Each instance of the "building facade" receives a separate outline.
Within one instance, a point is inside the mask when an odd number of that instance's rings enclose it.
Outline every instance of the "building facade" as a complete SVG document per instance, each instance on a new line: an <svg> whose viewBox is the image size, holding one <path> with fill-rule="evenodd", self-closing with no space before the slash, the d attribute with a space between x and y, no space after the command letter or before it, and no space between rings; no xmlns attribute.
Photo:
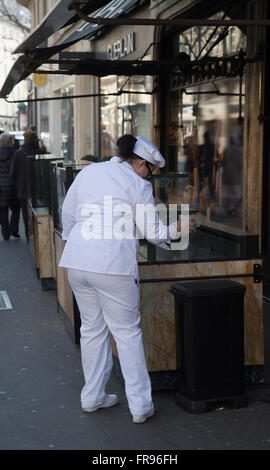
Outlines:
<svg viewBox="0 0 270 470"><path fill-rule="evenodd" d="M18 26L7 17L1 15L0 20L0 61L1 65L0 70L0 82L2 83L6 77L10 68L11 68L14 58L12 55L13 50L21 43L25 36L25 34L19 26ZM9 103L1 99L0 120L0 129L7 131L24 130L27 126L27 113L26 104L18 106L16 103ZM22 100L27 98L27 86L26 82L21 82L14 88L9 97L10 100Z"/></svg>
<svg viewBox="0 0 270 470"><path fill-rule="evenodd" d="M133 61L140 71L140 64L151 61L159 64L161 73L123 73L112 73L112 67L98 77L95 71L83 74L56 73L60 63L44 63L42 69L43 77L32 77L28 96L41 99L49 97L61 99L33 102L30 117L51 152L69 161L78 162L87 154L100 158L113 156L117 137L126 133L145 136L156 143L166 160L166 168L152 180L156 201L166 205L188 203L200 224L200 230L194 233L186 250L165 251L141 241L139 253L142 323L149 372L174 371L176 367L174 312L173 298L168 294L173 282L190 279L234 279L245 285L245 361L247 376L260 380L263 376L264 352L262 299L268 287L269 216L267 210L269 206L268 123L269 92L267 88L269 65L267 54L268 28L261 26L249 26L236 20L257 21L269 18L268 2L264 0L234 1L167 0L129 1L114 0L100 10L100 16L112 17L119 10L119 17L166 20L196 18L202 20L200 25L189 24L137 25L90 26L80 20L56 32L46 42L45 47L56 46L64 42L71 45L64 50L74 54L83 52L96 59L118 63ZM32 10L33 30L56 2L24 1L20 1ZM75 100L68 96L90 95ZM221 24L225 20L231 20L231 24ZM206 24L211 20L217 24Z"/></svg>

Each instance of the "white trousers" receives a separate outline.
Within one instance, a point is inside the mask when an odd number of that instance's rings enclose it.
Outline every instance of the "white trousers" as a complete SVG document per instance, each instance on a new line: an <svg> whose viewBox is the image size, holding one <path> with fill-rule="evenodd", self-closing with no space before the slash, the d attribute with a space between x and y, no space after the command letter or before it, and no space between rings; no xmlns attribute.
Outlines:
<svg viewBox="0 0 270 470"><path fill-rule="evenodd" d="M102 403L106 396L105 387L112 371L112 351L109 331L113 336L116 343L122 372L125 382L125 390L131 415L145 414L153 407L151 389L151 384L145 360L141 329L139 327L140 318L139 305L139 286L134 277L126 275L110 275L90 272L68 268L68 279L75 296L81 316L81 337L80 342L81 346L82 366L85 380L85 384L81 392L81 399L82 407L93 407Z"/></svg>

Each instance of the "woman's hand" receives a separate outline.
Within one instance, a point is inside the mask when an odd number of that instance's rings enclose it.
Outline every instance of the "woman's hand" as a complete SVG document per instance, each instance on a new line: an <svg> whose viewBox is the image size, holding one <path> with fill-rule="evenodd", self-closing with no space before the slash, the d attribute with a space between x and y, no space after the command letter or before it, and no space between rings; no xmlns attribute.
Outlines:
<svg viewBox="0 0 270 470"><path fill-rule="evenodd" d="M193 232L194 231L195 231L198 226L198 225L195 219L191 216L189 219L189 233ZM180 232L181 230L181 222L179 219L177 222L177 231Z"/></svg>

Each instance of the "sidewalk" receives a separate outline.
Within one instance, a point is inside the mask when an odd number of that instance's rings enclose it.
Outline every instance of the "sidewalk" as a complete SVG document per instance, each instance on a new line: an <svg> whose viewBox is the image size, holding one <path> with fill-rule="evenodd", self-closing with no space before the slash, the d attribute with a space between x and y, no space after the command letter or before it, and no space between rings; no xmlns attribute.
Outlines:
<svg viewBox="0 0 270 470"><path fill-rule="evenodd" d="M232 410L227 407L199 415L188 413L176 404L173 392L153 392L153 398L156 409L155 416L142 425L133 424L125 396L123 383L113 374L109 382L108 393L117 392L121 401L118 405L109 409L101 409L91 414L82 413L80 406L80 392L83 382L79 348L74 342L57 311L55 291L42 291L36 275L25 239L6 242L0 239L0 290L7 291L13 308L9 310L0 310L1 339L0 344L0 450L136 450L194 450L199 449L210 450L270 450L269 412L270 408L270 388L258 386L247 390L248 405L245 409ZM269 337L270 321L270 303L265 302L265 330ZM268 375L270 354L269 342L266 341L266 371Z"/></svg>

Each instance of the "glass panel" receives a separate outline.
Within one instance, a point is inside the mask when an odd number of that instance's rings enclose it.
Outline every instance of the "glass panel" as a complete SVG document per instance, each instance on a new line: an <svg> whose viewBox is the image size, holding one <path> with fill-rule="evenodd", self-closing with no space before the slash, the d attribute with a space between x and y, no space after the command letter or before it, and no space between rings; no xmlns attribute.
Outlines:
<svg viewBox="0 0 270 470"><path fill-rule="evenodd" d="M88 165L88 163L83 164L79 163L78 164L74 164L72 167L72 181L74 180L77 175L84 167Z"/></svg>
<svg viewBox="0 0 270 470"><path fill-rule="evenodd" d="M147 246L147 242L144 240L140 240L138 252L138 262L143 263L143 262L147 262L148 260Z"/></svg>
<svg viewBox="0 0 270 470"><path fill-rule="evenodd" d="M39 154L37 155L26 156L27 182L27 187L28 199L30 200L32 207L49 207L51 203L50 201L51 195L51 178L49 170L49 163L55 161L55 160L60 161L61 159L52 154Z"/></svg>
<svg viewBox="0 0 270 470"><path fill-rule="evenodd" d="M64 199L69 188L76 176L86 164L74 164L70 165L65 162L58 164L53 162L50 166L50 177L52 181L51 185L52 191L51 195L52 205L52 210L54 222L54 226L61 231L62 229L62 208Z"/></svg>
<svg viewBox="0 0 270 470"><path fill-rule="evenodd" d="M52 190L53 192L52 186L53 182L51 178L50 170L50 166L53 162L57 162L59 163L63 161L63 159L53 154L43 154L45 155L40 155L41 163L42 164L44 177L42 181L43 192L46 206L49 210L49 212L52 216L53 211L52 204Z"/></svg>
<svg viewBox="0 0 270 470"><path fill-rule="evenodd" d="M188 203L195 214L201 228L191 235L188 250L167 252L159 248L156 249L156 261L175 260L193 260L238 258L249 256L247 249L247 243L242 211L243 181L243 124L244 96L240 97L240 77L218 79L213 83L208 83L188 88L183 92L175 90L170 93L170 118L168 155L176 171L174 179L168 182L168 175L162 175L159 184L159 190L162 200L169 203ZM160 194L155 191L158 202ZM242 93L244 94L244 83L242 83Z"/></svg>
<svg viewBox="0 0 270 470"><path fill-rule="evenodd" d="M62 151L62 155L65 160L74 160L74 106L73 99L62 99L61 102L61 119ZM74 86L69 88L65 88L61 89L62 96L69 96L74 94L73 92Z"/></svg>
<svg viewBox="0 0 270 470"><path fill-rule="evenodd" d="M197 27L195 26L183 32L178 36L179 52L184 52L189 55L191 60L201 58L206 54L213 57L221 57L233 55L241 49L245 50L246 46L246 37L240 29L233 26L229 27L225 26L221 27L209 26L203 26ZM225 19L230 19L223 10L210 18L220 20Z"/></svg>
<svg viewBox="0 0 270 470"><path fill-rule="evenodd" d="M115 154L115 142L117 138L117 96L106 96L112 93L117 93L117 76L108 76L100 79L101 86L101 92L104 96L101 97L101 157L107 157L111 156Z"/></svg>
<svg viewBox="0 0 270 470"><path fill-rule="evenodd" d="M190 196L189 187L189 176L187 172L181 172L177 173L165 173L157 175L153 175L153 188L155 199L157 204L164 204L167 206L170 204L177 204L177 210L180 211L181 209L181 204L190 204L190 211L194 212L198 212L198 206L195 201L193 202Z"/></svg>
<svg viewBox="0 0 270 470"><path fill-rule="evenodd" d="M56 191L56 196L57 210L55 222L56 229L57 228L62 230L62 207L63 203L66 193L66 172L65 168L59 166L55 166Z"/></svg>
<svg viewBox="0 0 270 470"><path fill-rule="evenodd" d="M45 195L44 190L45 180L44 169L41 163L40 157L41 156L37 155L26 156L27 176L27 193L31 203L32 207L36 208L37 207L42 207L46 206Z"/></svg>
<svg viewBox="0 0 270 470"><path fill-rule="evenodd" d="M118 127L119 136L130 132L133 136L140 135L150 139L151 137L151 120L152 116L151 109L151 95L145 94L144 93L152 90L152 77L144 76L134 76L127 79L127 77L118 77L118 89L122 89L130 93L124 93L118 97L118 113L120 110L120 121L123 125Z"/></svg>
<svg viewBox="0 0 270 470"><path fill-rule="evenodd" d="M49 149L50 138L49 129L49 104L46 102L40 102L40 139L42 145L43 143L48 151Z"/></svg>
<svg viewBox="0 0 270 470"><path fill-rule="evenodd" d="M176 242L171 251L154 246L150 249L150 244L140 241L139 258L140 262L196 261L205 260L239 259L256 257L259 253L259 238L257 234L250 234L245 229L242 207L243 191L243 121L245 102L245 74L241 77L228 67L220 68L217 73L199 74L195 77L187 75L188 66L180 73L176 70L176 80L171 77L167 95L168 108L167 113L167 166L171 172L157 176L152 180L156 202L166 204L177 204L179 216L180 205L184 203L189 205L199 224L197 230L189 236L189 246L184 250L179 250ZM246 48L246 37L242 31L235 27L193 27L184 32L178 33L171 38L170 52L177 58L179 53L188 54L190 61L209 55L211 57L226 57L231 56ZM228 18L223 11L213 18ZM181 85L181 81L177 77L184 77L185 86Z"/></svg>
<svg viewBox="0 0 270 470"><path fill-rule="evenodd" d="M49 211L53 218L54 226L56 229L60 229L59 225L60 225L59 215L58 208L58 199L57 178L57 174L58 164L60 167L64 164L56 162L51 162L49 166L50 184L50 194L51 206L49 207Z"/></svg>
<svg viewBox="0 0 270 470"><path fill-rule="evenodd" d="M144 76L125 77L109 76L101 78L101 92L103 95L101 99L101 126L102 130L101 137L101 156L106 157L114 155L117 138L126 133L135 135L141 135L147 138L151 139L152 118L151 105L152 101L151 96L144 93L152 90L152 77ZM121 89L129 92L114 96L108 96L112 93L115 93Z"/></svg>
<svg viewBox="0 0 270 470"><path fill-rule="evenodd" d="M242 118L239 114L239 77L216 81L216 86L220 92L217 96L213 84L206 84L188 89L177 101L177 91L171 94L172 107L174 111L171 115L173 119L169 140L169 149L170 158L176 159L178 171L185 170L188 176L185 194L190 203L197 204L199 212L208 219L234 227L242 228L242 218L243 132ZM244 98L242 97L242 110L244 106Z"/></svg>

